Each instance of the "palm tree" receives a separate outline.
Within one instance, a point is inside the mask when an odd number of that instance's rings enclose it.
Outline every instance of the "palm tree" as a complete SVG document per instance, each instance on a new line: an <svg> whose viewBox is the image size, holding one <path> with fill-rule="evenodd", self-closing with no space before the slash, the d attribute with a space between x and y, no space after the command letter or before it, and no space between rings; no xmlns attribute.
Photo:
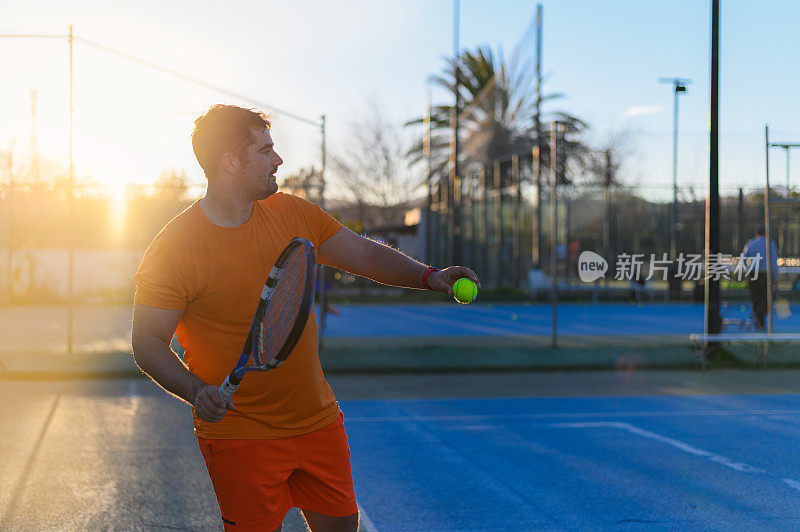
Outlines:
<svg viewBox="0 0 800 532"><path fill-rule="evenodd" d="M483 46L474 51L465 50L459 58L458 79L462 105L459 109L460 128L463 139L459 162L462 168L466 169L492 161L506 159L514 155L528 156L538 137L542 139L541 154L543 165L549 164L548 131L535 132L536 97L534 83L535 72L530 66L530 61L520 63L518 53L514 54L511 61L505 61L500 53L498 60L489 47ZM437 175L445 169L449 159L452 105L438 105L431 110L431 140L432 174ZM548 114L549 119L565 124L568 135L582 132L588 126L582 120L565 112L560 111ZM456 78L454 61L450 59L443 73L432 77L430 82L451 92ZM420 138L409 150L411 164L422 161L424 138ZM567 140L564 145L566 153L580 152L580 142ZM542 103L564 97L560 92L542 97ZM407 122L408 127L423 124L424 117Z"/></svg>
<svg viewBox="0 0 800 532"><path fill-rule="evenodd" d="M458 66L453 59L448 60L442 73L431 78L433 84L452 92L457 84L460 95L459 115L461 148L459 155L459 165L465 175L493 161L507 160L516 155L526 159L531 156L533 147L538 145L539 159L534 179L540 192L543 174L550 165L549 125L537 115L542 103L561 98L561 93L542 96L537 107L536 74L532 60L521 59L522 41L517 45L510 61L505 60L501 52L497 58L489 47L479 47L474 51L465 50L458 59ZM439 105L431 110L430 171L423 181L428 183L429 203L433 197L433 183L438 176L445 176L450 154L451 122L452 105ZM567 155L561 168L567 169L576 158L582 159L587 151L581 142L573 138L589 126L580 119L561 110L547 115L548 120L560 122L565 133L559 147L560 154ZM410 164L419 163L425 156L425 140L424 135L409 149ZM566 170L557 175L560 183L568 183ZM409 126L422 124L426 119L418 118L407 122ZM537 217L541 210L541 193L537 193ZM541 234L537 238L541 256Z"/></svg>

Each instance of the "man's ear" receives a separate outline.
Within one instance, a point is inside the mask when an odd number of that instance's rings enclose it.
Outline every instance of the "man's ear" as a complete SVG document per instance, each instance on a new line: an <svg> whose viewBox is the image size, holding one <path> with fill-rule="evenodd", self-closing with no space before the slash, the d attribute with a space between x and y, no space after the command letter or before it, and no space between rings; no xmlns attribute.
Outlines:
<svg viewBox="0 0 800 532"><path fill-rule="evenodd" d="M241 161L236 155L226 152L221 155L219 160L220 168L229 173L234 174L238 172L241 167Z"/></svg>

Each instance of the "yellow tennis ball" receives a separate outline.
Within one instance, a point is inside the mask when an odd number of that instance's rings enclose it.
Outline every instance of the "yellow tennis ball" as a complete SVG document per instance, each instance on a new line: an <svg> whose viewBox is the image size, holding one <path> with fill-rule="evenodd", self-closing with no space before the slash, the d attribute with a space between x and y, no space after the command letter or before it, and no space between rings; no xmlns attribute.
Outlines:
<svg viewBox="0 0 800 532"><path fill-rule="evenodd" d="M477 295L477 286L474 282L467 278L459 278L454 284L452 288L453 292L453 296L458 302L466 304L469 303L475 299Z"/></svg>

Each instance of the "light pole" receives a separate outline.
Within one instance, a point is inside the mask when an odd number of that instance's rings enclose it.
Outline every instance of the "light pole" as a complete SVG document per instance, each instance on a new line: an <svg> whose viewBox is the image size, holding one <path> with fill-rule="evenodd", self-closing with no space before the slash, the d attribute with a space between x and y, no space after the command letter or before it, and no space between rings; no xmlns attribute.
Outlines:
<svg viewBox="0 0 800 532"><path fill-rule="evenodd" d="M431 144L432 144L432 100L431 89L428 87L426 95L426 112L424 120L425 132L423 147L424 154L427 164L427 171L426 175L427 187L427 194L425 220L424 225L425 231L424 235L425 241L425 260L429 265L435 262L432 257L433 251L432 239L433 237L433 227L432 223L433 213L433 170Z"/></svg>
<svg viewBox="0 0 800 532"><path fill-rule="evenodd" d="M800 147L800 144L796 143L773 143L769 146L784 148L786 155L786 197L789 198L790 196L790 151L792 148L796 148Z"/></svg>
<svg viewBox="0 0 800 532"><path fill-rule="evenodd" d="M558 179L558 158L561 147L559 141L559 133L565 133L561 123L554 120L551 124L551 131L550 162L551 166L550 209L551 251L550 255L551 263L551 279L550 294L552 318L551 319L551 347L555 348L558 346L557 341L557 310L558 304L557 287L558 259L557 255L558 247L558 213L557 209L558 205L558 193L557 189Z"/></svg>
<svg viewBox="0 0 800 532"><path fill-rule="evenodd" d="M462 264L462 247L460 197L456 192L456 186L460 185L459 178L459 166L458 162L459 154L459 111L461 102L460 97L460 47L459 42L460 20L460 0L454 0L453 39L453 52L454 82L453 89L455 100L451 113L451 160L449 170L448 197L448 214L451 221L451 233L448 261L453 264Z"/></svg>
<svg viewBox="0 0 800 532"><path fill-rule="evenodd" d="M670 258L675 259L677 255L677 168L678 144L678 123L679 93L686 93L686 85L690 84L692 80L680 78L659 78L659 83L668 83L674 85L674 113L673 136L673 198L672 207L670 211L670 230L669 234L670 246Z"/></svg>

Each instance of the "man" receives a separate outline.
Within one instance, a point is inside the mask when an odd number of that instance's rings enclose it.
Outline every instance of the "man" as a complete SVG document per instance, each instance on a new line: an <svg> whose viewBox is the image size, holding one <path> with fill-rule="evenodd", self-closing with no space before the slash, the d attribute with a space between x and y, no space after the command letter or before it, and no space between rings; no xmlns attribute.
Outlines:
<svg viewBox="0 0 800 532"><path fill-rule="evenodd" d="M283 161L274 149L269 120L263 114L235 106L217 105L196 120L192 140L194 152L209 181L205 196L170 222L151 243L138 270L132 336L135 361L158 385L192 405L198 442L216 492L226 530L278 530L289 507L300 507L313 531L356 531L359 523L350 468L349 451L341 411L323 375L317 354L318 338L313 312L293 353L282 366L270 372L247 375L232 401L225 402L217 389L235 363L246 338L258 298L268 272L282 249L294 237L306 237L316 245L319 262L390 285L436 290L452 295L452 283L463 276L479 282L472 269L454 266L438 271L389 248L353 233L313 203L279 192L275 175ZM183 363L169 347L174 332L185 350Z"/></svg>
<svg viewBox="0 0 800 532"><path fill-rule="evenodd" d="M770 257L771 267L767 268L767 241L764 227L759 227L755 233L755 237L747 242L741 254L746 258L757 260L757 266L754 270L753 276L748 279L748 285L752 311L756 329L765 330L765 319L768 311L767 284L767 270L770 270L772 277L772 292L776 291L778 280L777 249L774 241L770 240Z"/></svg>

